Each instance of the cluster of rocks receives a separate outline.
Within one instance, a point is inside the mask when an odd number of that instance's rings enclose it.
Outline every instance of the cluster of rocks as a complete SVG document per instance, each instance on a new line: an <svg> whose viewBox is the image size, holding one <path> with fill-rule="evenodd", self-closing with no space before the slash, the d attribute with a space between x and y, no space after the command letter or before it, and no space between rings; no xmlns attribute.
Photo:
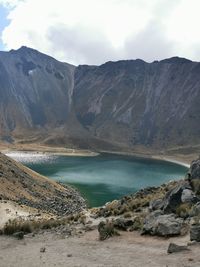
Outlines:
<svg viewBox="0 0 200 267"><path fill-rule="evenodd" d="M66 192L57 191L56 196L40 198L39 202L32 201L28 199L24 198L20 198L20 199L16 201L19 205L20 204L35 208L39 210L44 211L48 213L52 213L57 215L59 216L63 216L73 214L79 212L81 212L85 207L86 209L86 202L83 198L76 190L69 187L68 186ZM65 185L62 186L65 187Z"/></svg>
<svg viewBox="0 0 200 267"><path fill-rule="evenodd" d="M150 203L150 208L149 206L150 213L146 217L144 221L143 232L145 234L149 234L163 236L169 236L178 235L186 233L191 228L191 239L194 240L198 239L198 230L200 230L199 217L200 219L200 197L199 193L200 175L200 161L199 159L192 162L190 169L185 180L179 182L179 184L168 192L166 194L163 199L154 200L154 201Z"/></svg>
<svg viewBox="0 0 200 267"><path fill-rule="evenodd" d="M153 200L145 201L158 192L158 189L152 188L143 189L135 195L134 200L140 199L141 205L133 211L133 216L129 215L130 218L122 217L118 218L112 216L113 227L118 229L128 231L140 229L142 234L147 234L166 237L173 236L183 235L189 232L191 241L196 241L200 242L200 159L199 159L192 162L188 173L185 179L174 183L169 187L162 187L165 189L159 192L165 191L165 193L159 195L162 197L152 197ZM99 210L99 214L107 217L112 213L112 209L107 209L112 205L108 204L107 206ZM119 204L124 205L124 203L130 203L129 196L113 204L111 204L118 208ZM138 213L138 216L134 215Z"/></svg>

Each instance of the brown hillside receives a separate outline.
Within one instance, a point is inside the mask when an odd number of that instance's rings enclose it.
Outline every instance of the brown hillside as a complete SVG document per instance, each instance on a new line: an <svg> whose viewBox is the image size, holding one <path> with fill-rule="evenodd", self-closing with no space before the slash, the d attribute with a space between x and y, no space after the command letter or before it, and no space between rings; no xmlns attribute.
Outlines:
<svg viewBox="0 0 200 267"><path fill-rule="evenodd" d="M0 154L0 199L12 200L21 204L22 204L59 215L69 214L74 212L79 211L85 206L85 202L78 192L68 186L64 186L57 183L49 179L38 174L19 163L18 163L1 153Z"/></svg>

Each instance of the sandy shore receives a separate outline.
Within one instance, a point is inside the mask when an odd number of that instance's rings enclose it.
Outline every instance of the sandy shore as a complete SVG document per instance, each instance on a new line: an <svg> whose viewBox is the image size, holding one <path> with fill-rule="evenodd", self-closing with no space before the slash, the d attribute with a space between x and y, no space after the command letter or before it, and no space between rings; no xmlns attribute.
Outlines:
<svg viewBox="0 0 200 267"><path fill-rule="evenodd" d="M200 245L196 244L191 246L189 251L182 252L171 254L167 254L167 249L170 242L174 242L180 245L186 245L189 240L189 236L171 238L167 239L146 236L142 236L137 232L121 232L121 236L111 238L104 241L98 241L98 234L97 229L78 237L67 237L59 235L55 233L50 233L46 232L42 234L32 237L32 235L27 236L24 240L16 240L11 237L0 236L0 267L35 267L42 266L51 267L55 266L64 267L99 267L103 266L116 267L167 267L181 267L185 266L190 267L195 267L200 266L200 256L199 251ZM47 250L43 253L39 250L44 247Z"/></svg>
<svg viewBox="0 0 200 267"><path fill-rule="evenodd" d="M181 162L179 158L168 157L170 156L166 157L168 156L152 156L153 159L156 159L165 161L174 163L180 165L184 166L188 168L190 167L190 163L189 165L188 160L187 162L185 161L183 162L182 160Z"/></svg>
<svg viewBox="0 0 200 267"><path fill-rule="evenodd" d="M173 155L175 156L164 155L156 154L151 153L153 154L134 152L120 152L106 151L102 151L99 153L104 153L120 155L129 156L133 156L139 158L147 159L151 159L165 161L170 162L187 167L188 169L190 166L191 161L197 158L197 156L195 155L190 155L190 157L185 158L184 156L180 157L182 156Z"/></svg>
<svg viewBox="0 0 200 267"><path fill-rule="evenodd" d="M34 144L36 145L17 145L7 146L0 144L0 151L5 154L8 154L12 152L16 152L31 153L38 154L57 155L76 156L97 156L99 153L89 150L74 149L58 147L51 147L40 145Z"/></svg>

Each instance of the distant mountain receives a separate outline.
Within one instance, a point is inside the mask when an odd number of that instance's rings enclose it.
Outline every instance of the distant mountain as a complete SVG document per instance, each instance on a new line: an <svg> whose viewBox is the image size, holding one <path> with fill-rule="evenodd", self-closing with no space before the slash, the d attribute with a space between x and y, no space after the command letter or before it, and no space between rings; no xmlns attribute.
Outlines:
<svg viewBox="0 0 200 267"><path fill-rule="evenodd" d="M62 126L66 123L70 110L71 97L73 90L73 86L74 66L64 63L59 62L52 58L36 51L25 47L23 47L18 50L12 50L9 52L0 52L0 114L0 134L3 139L8 139L13 136L24 135L35 130L41 130L49 127L51 129Z"/></svg>
<svg viewBox="0 0 200 267"><path fill-rule="evenodd" d="M138 145L153 148L163 148L176 146L195 145L200 143L200 63L181 58L175 57L151 63L147 63L141 59L112 62L108 62L100 66L93 66L83 65L76 67L66 63L62 63L48 56L30 48L23 47L18 50L12 50L8 52L0 52L0 136L2 141L15 142L40 142L53 145L59 145L71 147L105 149L132 148Z"/></svg>
<svg viewBox="0 0 200 267"><path fill-rule="evenodd" d="M74 105L77 117L82 125L99 138L118 142L131 146L138 144L162 147L170 145L183 145L200 142L200 63L194 62L184 59L175 57L158 62L148 63L141 60L134 60L113 62L109 62L98 67L88 66L79 66L75 71L75 83L73 97Z"/></svg>

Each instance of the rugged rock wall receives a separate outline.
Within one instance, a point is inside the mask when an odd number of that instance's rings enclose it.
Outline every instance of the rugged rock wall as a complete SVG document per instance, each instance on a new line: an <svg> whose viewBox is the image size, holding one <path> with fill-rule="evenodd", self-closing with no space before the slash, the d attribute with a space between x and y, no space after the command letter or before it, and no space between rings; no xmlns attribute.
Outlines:
<svg viewBox="0 0 200 267"><path fill-rule="evenodd" d="M48 144L74 146L84 148L93 147L104 149L120 147L130 148L139 145L156 148L174 146L194 145L199 144L200 128L200 63L176 57L151 63L147 63L139 59L106 63L100 66L90 66L84 65L76 67L68 64L59 62L54 59L35 50L23 47L18 50L0 53L0 140L9 141L15 140L25 142L32 142L41 141Z"/></svg>
<svg viewBox="0 0 200 267"><path fill-rule="evenodd" d="M199 142L200 126L200 107L198 103L200 103L200 64L185 59L177 58L173 58L159 62L147 63L141 60L110 62L98 67L81 66L76 69L75 74L75 85L73 98L77 116L82 125L99 138L115 141L129 146L138 144L163 147L170 145L179 145L194 144Z"/></svg>
<svg viewBox="0 0 200 267"><path fill-rule="evenodd" d="M18 50L13 50L9 52L1 52L0 57L0 135L3 140L10 140L12 136L16 136L24 138L28 138L28 132L36 136L36 132L40 134L47 128L51 131L56 128L62 127L67 121L69 115L72 91L73 87L73 77L74 67L68 64L59 62L54 59L35 50L23 47Z"/></svg>

